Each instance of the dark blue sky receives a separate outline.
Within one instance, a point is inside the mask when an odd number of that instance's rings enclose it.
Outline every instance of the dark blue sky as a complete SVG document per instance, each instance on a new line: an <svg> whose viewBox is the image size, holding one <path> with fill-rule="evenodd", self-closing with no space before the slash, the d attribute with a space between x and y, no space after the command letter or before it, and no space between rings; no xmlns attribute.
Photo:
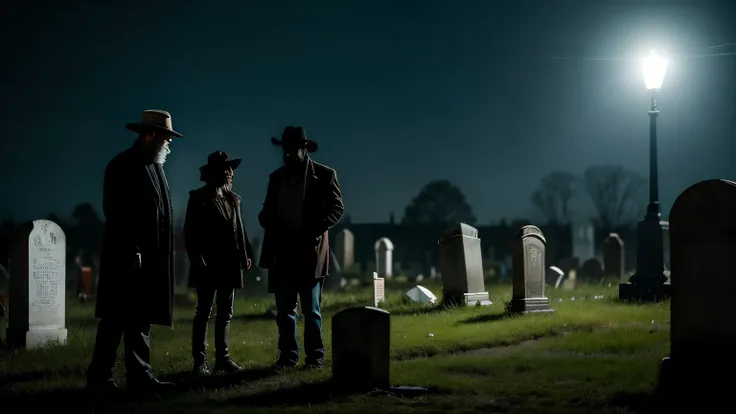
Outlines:
<svg viewBox="0 0 736 414"><path fill-rule="evenodd" d="M736 41L734 4L712 1L514 1L355 0L337 1L190 2L195 6L182 6L177 2L86 2L75 5L2 6L3 45L1 122L4 127L0 165L0 217L38 218L52 211L68 216L74 205L86 200L100 206L102 175L108 159L131 144L135 136L124 129L124 123L137 120L144 109L161 108L171 111L175 128L186 136L174 142L166 168L178 211L184 210L189 190L199 186L198 169L210 152L220 149L245 160L236 173L236 189L245 199L245 220L251 228L264 197L268 174L280 164L278 153L269 140L289 124L302 125L321 146L314 159L337 168L352 221L384 221L392 210L400 218L407 203L429 179L448 178L464 189L481 223L505 217L531 216L529 197L541 176L556 169L579 173L592 164L619 164L648 175L648 102L637 58L652 46L677 56L733 51L708 47ZM736 178L736 106L736 56L676 60L670 69L660 99L660 191L665 212L682 189L704 178ZM605 61L549 60L550 55L624 58Z"/></svg>

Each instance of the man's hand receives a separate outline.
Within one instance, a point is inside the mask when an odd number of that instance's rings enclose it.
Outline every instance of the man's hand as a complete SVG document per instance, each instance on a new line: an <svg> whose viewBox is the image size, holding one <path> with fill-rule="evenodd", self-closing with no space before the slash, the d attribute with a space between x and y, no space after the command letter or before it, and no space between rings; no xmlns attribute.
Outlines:
<svg viewBox="0 0 736 414"><path fill-rule="evenodd" d="M142 265L142 258L141 253L136 253L136 257L135 266L136 270L140 270Z"/></svg>

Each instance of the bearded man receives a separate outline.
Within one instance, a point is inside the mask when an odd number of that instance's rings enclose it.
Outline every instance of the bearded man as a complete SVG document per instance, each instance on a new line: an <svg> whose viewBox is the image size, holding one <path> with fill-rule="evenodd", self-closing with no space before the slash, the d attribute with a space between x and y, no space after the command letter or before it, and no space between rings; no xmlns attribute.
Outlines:
<svg viewBox="0 0 736 414"><path fill-rule="evenodd" d="M251 268L252 249L245 231L241 214L241 197L232 190L234 170L241 164L241 159L230 159L225 152L217 151L208 156L208 163L200 168L202 181L207 185L190 192L184 227L185 244L190 262L189 287L196 289L197 301L192 330L192 354L194 362L193 374L206 375L211 373L207 361L207 330L213 305L216 298L215 342L216 354L214 372L235 372L241 368L229 356L228 332L233 312L235 289L243 289L243 271Z"/></svg>
<svg viewBox="0 0 736 414"><path fill-rule="evenodd" d="M317 150L317 143L308 139L303 127L287 126L280 140L272 137L272 144L282 146L284 165L270 175L266 197L258 219L265 231L259 266L268 269L268 291L275 294L279 337L278 346L280 353L274 369L279 370L296 366L299 358L296 324L297 296L300 300L304 322L304 342L306 368L321 369L324 359L324 348L322 338L321 297L325 277L329 274L330 252L328 241L328 230L338 223L343 214L344 208L340 188L335 170L312 160L309 155Z"/></svg>
<svg viewBox="0 0 736 414"><path fill-rule="evenodd" d="M180 133L173 130L169 112L158 110L145 110L141 122L126 124L129 130L139 134L133 146L114 157L107 166L104 177L103 196L103 210L105 217L95 316L100 319L91 363L87 372L87 390L94 395L117 388L112 378L112 371L120 341L124 338L126 376L128 392L142 395L170 387L174 384L157 380L152 373L151 364L150 333L152 324L173 327L173 306L174 286L172 204L168 185L163 166L170 151L169 144L173 137L182 137Z"/></svg>

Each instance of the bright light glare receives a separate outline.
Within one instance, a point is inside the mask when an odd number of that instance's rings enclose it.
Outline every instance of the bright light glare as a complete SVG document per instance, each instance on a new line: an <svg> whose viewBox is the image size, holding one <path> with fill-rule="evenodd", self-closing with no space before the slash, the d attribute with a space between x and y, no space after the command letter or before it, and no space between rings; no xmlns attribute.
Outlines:
<svg viewBox="0 0 736 414"><path fill-rule="evenodd" d="M651 90L659 90L662 86L668 64L668 60L660 55L654 49L650 51L649 56L645 56L642 60L642 67L646 89Z"/></svg>

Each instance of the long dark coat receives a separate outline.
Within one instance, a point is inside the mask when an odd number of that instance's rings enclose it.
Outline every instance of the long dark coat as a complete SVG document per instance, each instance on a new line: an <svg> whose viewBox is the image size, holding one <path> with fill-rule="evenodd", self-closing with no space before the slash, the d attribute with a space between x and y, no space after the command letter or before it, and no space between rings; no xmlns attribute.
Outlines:
<svg viewBox="0 0 736 414"><path fill-rule="evenodd" d="M235 192L230 192L235 202L232 218L228 218L226 214L215 202L216 193L213 187L205 186L190 192L190 198L188 203L184 228L185 243L190 263L188 286L193 288L236 289L243 288L243 272L247 267L247 260L253 257L252 248L243 225L241 213L241 198ZM200 257L206 267L200 267Z"/></svg>
<svg viewBox="0 0 736 414"><path fill-rule="evenodd" d="M302 223L304 227L298 234L279 228L277 220L280 187L285 171L284 166L270 174L266 197L262 209L258 216L259 222L264 229L264 237L258 266L269 270L268 287L270 293L285 288L299 288L307 285L317 278L329 276L329 251L328 230L338 223L342 217L344 209L341 191L335 170L308 159L306 182L307 189L304 200Z"/></svg>
<svg viewBox="0 0 736 414"><path fill-rule="evenodd" d="M140 322L173 327L174 266L173 261L173 233L171 199L165 176L163 186L159 185L157 177L142 148L136 143L133 147L119 154L110 161L105 172L103 192L103 207L105 223L97 292L96 317ZM141 254L141 269L136 268L136 252Z"/></svg>

